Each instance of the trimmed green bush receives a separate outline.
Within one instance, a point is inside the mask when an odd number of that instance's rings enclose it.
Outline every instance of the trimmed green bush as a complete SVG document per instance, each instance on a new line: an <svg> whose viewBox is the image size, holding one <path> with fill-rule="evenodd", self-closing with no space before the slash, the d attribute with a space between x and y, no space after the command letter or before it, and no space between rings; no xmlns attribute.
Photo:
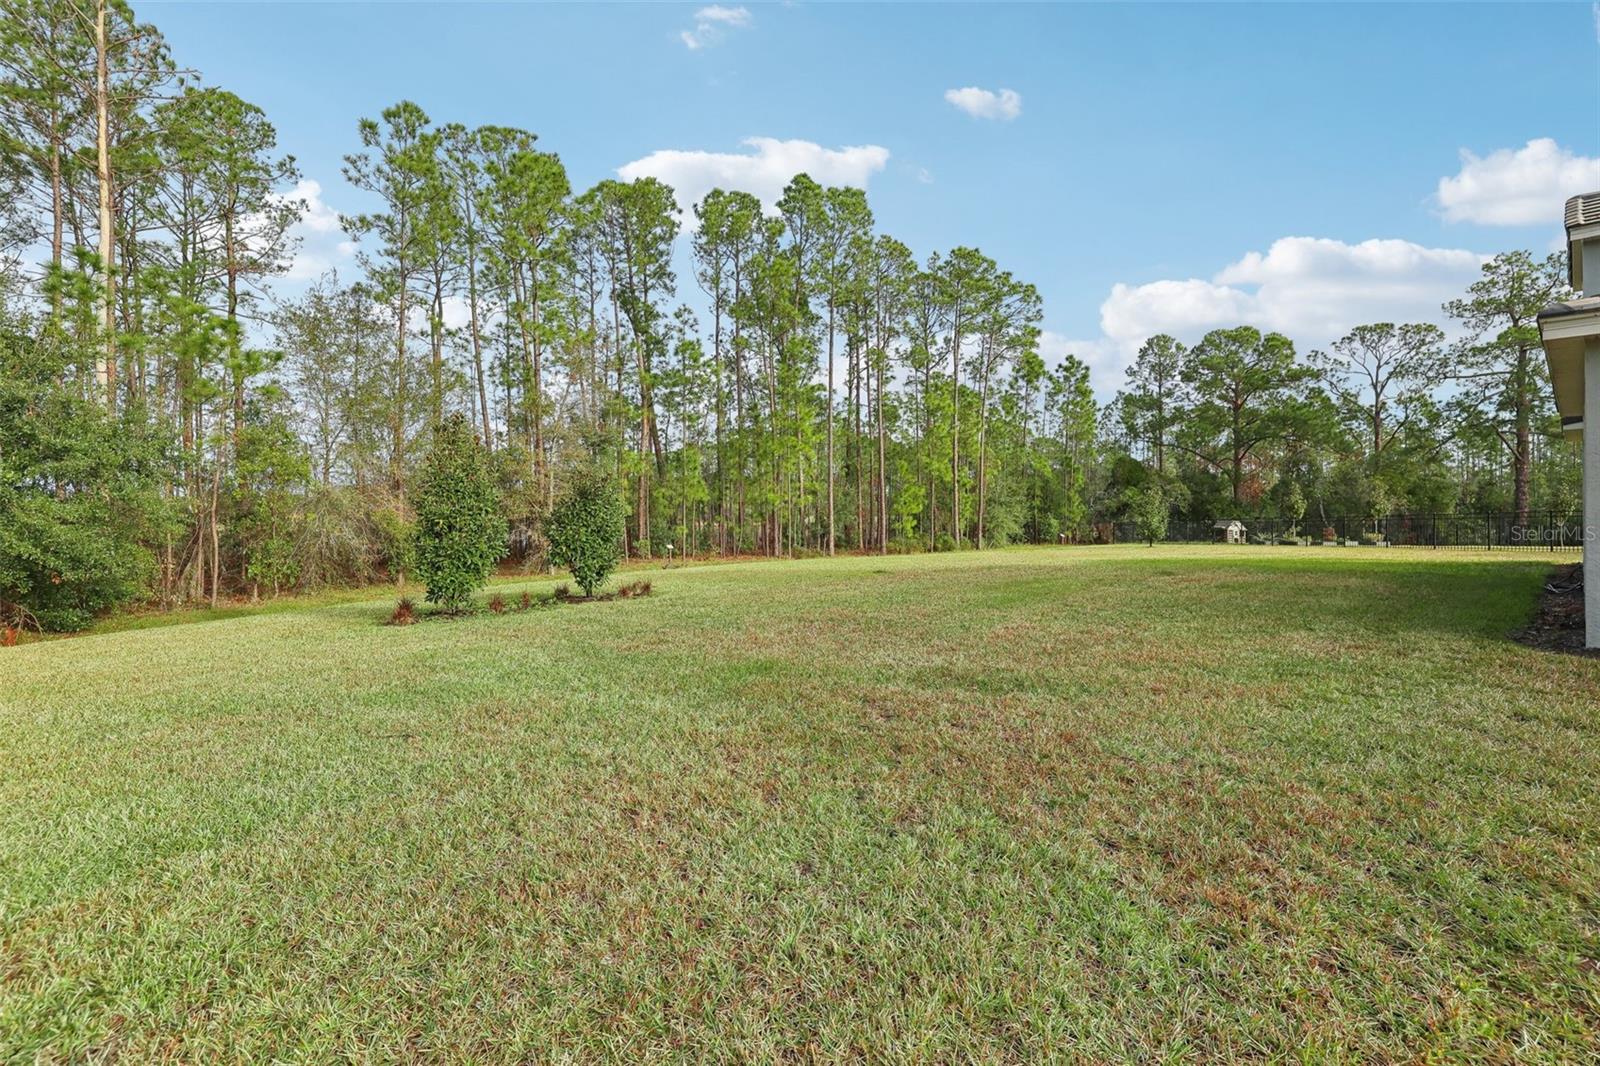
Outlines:
<svg viewBox="0 0 1600 1066"><path fill-rule="evenodd" d="M598 472L588 471L580 474L557 501L543 524L552 565L568 569L585 594L592 597L620 562L622 540L625 533L625 517L623 503L617 488L610 478Z"/></svg>
<svg viewBox="0 0 1600 1066"><path fill-rule="evenodd" d="M463 414L454 413L436 427L432 448L424 465L416 506L414 540L416 573L426 586L426 600L451 611L466 609L475 591L484 585L506 549L506 525L486 453Z"/></svg>

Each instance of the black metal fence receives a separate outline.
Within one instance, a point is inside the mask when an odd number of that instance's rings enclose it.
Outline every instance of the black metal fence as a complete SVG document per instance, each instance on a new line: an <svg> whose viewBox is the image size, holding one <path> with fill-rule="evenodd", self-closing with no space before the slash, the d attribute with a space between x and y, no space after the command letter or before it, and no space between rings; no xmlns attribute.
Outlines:
<svg viewBox="0 0 1600 1066"><path fill-rule="evenodd" d="M1251 544L1379 544L1447 549L1497 550L1506 549L1553 551L1581 549L1584 539L1582 515L1574 512L1537 511L1520 521L1515 513L1446 513L1392 514L1375 519L1367 516L1305 517L1297 523L1285 518L1239 518L1242 529L1231 531L1232 542ZM1177 520L1170 522L1164 541L1174 543L1230 542L1230 530L1213 522ZM1095 539L1100 542L1134 542L1143 540L1132 522L1101 523L1095 527Z"/></svg>

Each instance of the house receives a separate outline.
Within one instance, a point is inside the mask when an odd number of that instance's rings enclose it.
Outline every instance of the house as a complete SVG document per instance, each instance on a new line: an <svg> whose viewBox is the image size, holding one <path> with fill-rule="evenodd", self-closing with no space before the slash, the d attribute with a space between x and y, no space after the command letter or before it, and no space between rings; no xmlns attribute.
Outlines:
<svg viewBox="0 0 1600 1066"><path fill-rule="evenodd" d="M1219 543L1240 544L1246 543L1246 530L1244 525L1241 521L1234 519L1221 519L1214 523L1214 539Z"/></svg>
<svg viewBox="0 0 1600 1066"><path fill-rule="evenodd" d="M1564 434L1570 439L1581 441L1582 469L1582 521L1585 647L1600 648L1600 550L1594 543L1600 528L1600 428L1589 433L1586 423L1591 410L1600 426L1600 191L1569 198L1565 206L1565 225L1569 254L1568 269L1570 283L1582 294L1576 299L1550 308L1538 315L1538 324Z"/></svg>

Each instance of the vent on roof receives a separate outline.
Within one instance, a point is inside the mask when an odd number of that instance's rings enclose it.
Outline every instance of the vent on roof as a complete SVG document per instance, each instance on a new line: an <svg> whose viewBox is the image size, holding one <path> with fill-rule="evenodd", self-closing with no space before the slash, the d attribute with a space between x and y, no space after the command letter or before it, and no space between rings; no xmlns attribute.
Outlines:
<svg viewBox="0 0 1600 1066"><path fill-rule="evenodd" d="M1565 203L1565 227L1569 232L1575 228L1600 223L1600 191L1570 197Z"/></svg>
<svg viewBox="0 0 1600 1066"><path fill-rule="evenodd" d="M1585 286L1585 258L1593 258L1595 252L1600 252L1600 232L1595 231L1600 225L1600 192L1592 192L1571 197L1565 203L1564 217L1568 255L1568 281L1585 296L1600 295L1600 278L1590 277L1591 285ZM1585 246L1588 246L1589 255L1585 256ZM1591 276L1600 272L1589 270Z"/></svg>

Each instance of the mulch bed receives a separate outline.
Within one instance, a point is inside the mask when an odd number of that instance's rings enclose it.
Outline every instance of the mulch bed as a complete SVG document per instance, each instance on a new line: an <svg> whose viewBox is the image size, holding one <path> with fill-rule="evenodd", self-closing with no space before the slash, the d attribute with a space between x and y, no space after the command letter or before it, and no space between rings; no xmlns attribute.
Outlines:
<svg viewBox="0 0 1600 1066"><path fill-rule="evenodd" d="M1600 658L1600 649L1585 649L1584 606L1581 562L1556 568L1542 591L1536 612L1529 626L1514 635L1514 639L1523 644L1546 651Z"/></svg>

